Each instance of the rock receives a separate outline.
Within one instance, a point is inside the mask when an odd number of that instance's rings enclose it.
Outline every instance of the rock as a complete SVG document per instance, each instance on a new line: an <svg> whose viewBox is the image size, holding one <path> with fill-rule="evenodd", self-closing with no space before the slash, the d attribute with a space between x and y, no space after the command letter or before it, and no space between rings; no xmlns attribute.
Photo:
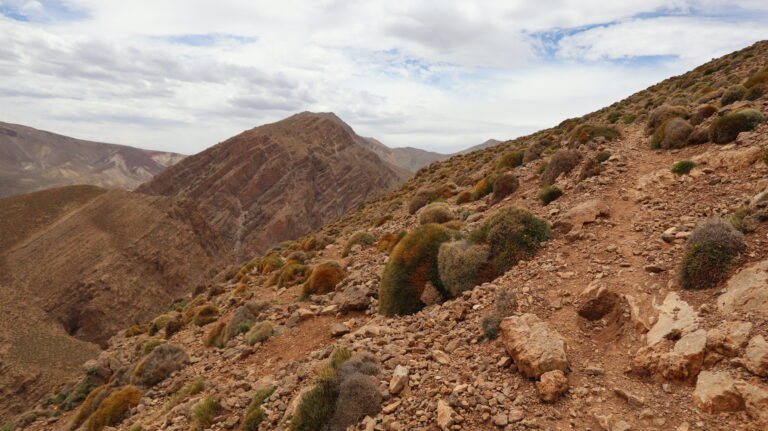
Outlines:
<svg viewBox="0 0 768 431"><path fill-rule="evenodd" d="M409 369L401 365L398 365L393 372L393 375L389 385L389 392L394 395L399 393L408 385L409 375Z"/></svg>
<svg viewBox="0 0 768 431"><path fill-rule="evenodd" d="M650 264L644 266L644 270L647 272L652 273L660 273L665 271L665 268L662 267L658 265Z"/></svg>
<svg viewBox="0 0 768 431"><path fill-rule="evenodd" d="M345 324L341 323L334 323L330 328L331 335L334 337L339 337L344 335L350 332L350 329Z"/></svg>
<svg viewBox="0 0 768 431"><path fill-rule="evenodd" d="M641 313L639 304L637 300L634 296L628 295L623 295L630 313L630 319L636 329L642 333L648 332L651 326L648 322L648 318Z"/></svg>
<svg viewBox="0 0 768 431"><path fill-rule="evenodd" d="M747 346L745 356L745 365L749 371L759 376L768 377L768 344L763 336L759 335L752 338Z"/></svg>
<svg viewBox="0 0 768 431"><path fill-rule="evenodd" d="M420 299L426 306L434 305L440 303L442 298L439 292L435 286L431 282L427 281L421 294Z"/></svg>
<svg viewBox="0 0 768 431"><path fill-rule="evenodd" d="M165 379L172 373L184 367L189 359L188 355L181 347L171 344L163 344L158 346L141 361L135 367L131 380L133 384L147 386L151 386Z"/></svg>
<svg viewBox="0 0 768 431"><path fill-rule="evenodd" d="M745 402L745 407L749 415L754 418L768 423L768 389L762 386L750 383L740 383L736 385L739 392L742 396Z"/></svg>
<svg viewBox="0 0 768 431"><path fill-rule="evenodd" d="M432 358L439 363L443 365L446 365L450 363L450 357L444 352L440 350L435 350L431 352Z"/></svg>
<svg viewBox="0 0 768 431"><path fill-rule="evenodd" d="M572 229L579 231L584 224L593 222L599 217L610 217L610 206L602 199L593 199L582 203L574 207L567 212L557 221L553 225L553 229L561 233L565 234L569 233Z"/></svg>
<svg viewBox="0 0 768 431"><path fill-rule="evenodd" d="M308 320L309 319L314 317L315 315L313 311L306 309L302 308L298 308L300 309L296 310L296 314L298 315L300 321Z"/></svg>
<svg viewBox="0 0 768 431"><path fill-rule="evenodd" d="M619 295L613 292L606 290L601 290L598 294L596 298L590 300L585 303L579 308L578 313L581 317L591 321L595 321L600 319L615 309L620 299Z"/></svg>
<svg viewBox="0 0 768 431"><path fill-rule="evenodd" d="M506 426L509 422L507 414L503 413L499 413L493 417L493 423L497 426L502 428Z"/></svg>
<svg viewBox="0 0 768 431"><path fill-rule="evenodd" d="M509 411L508 418L509 422L513 423L518 422L519 422L525 418L525 411L519 408L514 408Z"/></svg>
<svg viewBox="0 0 768 431"><path fill-rule="evenodd" d="M720 310L725 313L737 313L752 312L765 318L768 318L768 260L764 260L747 268L743 269L736 274L727 282L726 289L726 293L720 296L717 301L717 305Z"/></svg>
<svg viewBox="0 0 768 431"><path fill-rule="evenodd" d="M760 159L763 150L758 146L751 146L742 148L736 147L736 149L726 149L725 147L712 151L708 151L700 155L693 157L692 160L698 165L705 165L713 169L723 168L735 172L741 170L750 166Z"/></svg>
<svg viewBox="0 0 768 431"><path fill-rule="evenodd" d="M657 307L659 314L657 322L646 335L647 346L653 346L662 340L675 333L683 334L690 332L696 328L698 320L697 314L689 304L681 299L678 294L674 292L670 292L665 298L661 306Z"/></svg>
<svg viewBox="0 0 768 431"><path fill-rule="evenodd" d="M753 326L751 322L735 321L723 323L718 327L707 332L707 348L722 355L730 357L738 356L749 340L749 335Z"/></svg>
<svg viewBox="0 0 768 431"><path fill-rule="evenodd" d="M566 354L566 344L564 338L533 314L524 314L503 319L500 326L500 338L506 350L513 359L518 368L526 377L537 378L547 371L559 370L565 371L569 365Z"/></svg>
<svg viewBox="0 0 768 431"><path fill-rule="evenodd" d="M454 410L443 400L439 400L437 404L437 425L444 431L448 431L455 422L456 420L456 414Z"/></svg>
<svg viewBox="0 0 768 431"><path fill-rule="evenodd" d="M569 387L567 378L564 372L560 370L547 371L541 375L540 381L536 383L540 399L546 402L554 402L558 400L560 396L567 392Z"/></svg>
<svg viewBox="0 0 768 431"><path fill-rule="evenodd" d="M703 366L707 340L707 330L700 329L691 333L684 335L681 339L676 342L672 352L667 354L662 357L660 367L662 376L671 380L684 380L695 377L699 372Z"/></svg>
<svg viewBox="0 0 768 431"><path fill-rule="evenodd" d="M332 304L337 305L339 313L346 313L352 311L363 311L367 309L370 304L370 298L365 288L357 286L353 287L349 287L335 293L331 300Z"/></svg>
<svg viewBox="0 0 768 431"><path fill-rule="evenodd" d="M696 386L693 395L693 400L694 404L707 413L713 413L737 411L745 409L745 403L743 398L736 387L736 381L726 372L703 371L699 374Z"/></svg>

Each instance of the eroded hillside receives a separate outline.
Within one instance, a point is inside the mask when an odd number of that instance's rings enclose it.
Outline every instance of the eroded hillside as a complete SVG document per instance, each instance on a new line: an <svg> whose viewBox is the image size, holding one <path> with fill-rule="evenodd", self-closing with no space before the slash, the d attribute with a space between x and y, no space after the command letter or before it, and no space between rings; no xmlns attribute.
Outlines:
<svg viewBox="0 0 768 431"><path fill-rule="evenodd" d="M54 400L14 420L26 429L201 429L282 430L337 429L394 430L565 429L636 430L763 430L768 422L768 357L767 206L768 78L768 43L762 42L668 80L602 110L513 141L430 165L400 189L349 213L314 234L286 242L229 274L229 278L150 321L111 339L109 348L87 367L105 381L74 411L64 411Z"/></svg>

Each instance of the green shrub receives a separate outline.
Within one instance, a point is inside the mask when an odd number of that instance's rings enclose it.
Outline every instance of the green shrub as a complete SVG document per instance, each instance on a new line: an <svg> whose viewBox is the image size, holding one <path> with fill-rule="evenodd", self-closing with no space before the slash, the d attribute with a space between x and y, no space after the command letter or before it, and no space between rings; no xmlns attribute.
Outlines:
<svg viewBox="0 0 768 431"><path fill-rule="evenodd" d="M671 172L677 175L685 175L689 173L696 166L695 162L688 160L678 162L672 167Z"/></svg>
<svg viewBox="0 0 768 431"><path fill-rule="evenodd" d="M542 185L549 185L553 184L559 175L568 173L577 166L581 159L581 157L579 153L573 150L559 150L552 155L543 172L541 178Z"/></svg>
<svg viewBox="0 0 768 431"><path fill-rule="evenodd" d="M523 165L524 151L520 150L517 150L506 154L497 162L496 169L501 170L509 169Z"/></svg>
<svg viewBox="0 0 768 431"><path fill-rule="evenodd" d="M439 192L433 189L425 189L417 192L412 199L408 202L408 208L409 214L414 214L420 209L424 206L432 202L440 197Z"/></svg>
<svg viewBox="0 0 768 431"><path fill-rule="evenodd" d="M419 221L421 225L432 223L444 223L455 219L455 216L448 205L442 202L436 202L428 205L419 211Z"/></svg>
<svg viewBox="0 0 768 431"><path fill-rule="evenodd" d="M536 252L540 243L548 239L550 231L549 223L545 220L537 218L527 210L516 207L506 207L501 209L488 219L476 230L470 235L474 243L487 244L490 248L491 261L496 274L502 274L515 265L522 259L533 256Z"/></svg>
<svg viewBox="0 0 768 431"><path fill-rule="evenodd" d="M380 410L383 397L378 388L377 381L369 375L361 373L354 373L341 379L339 385L339 394L336 400L334 411L328 422L330 431L344 431L365 417L375 417Z"/></svg>
<svg viewBox="0 0 768 431"><path fill-rule="evenodd" d="M206 386L205 381L199 378L188 383L174 394L169 399L154 416L156 418L168 412L182 400L193 395L200 393L205 390Z"/></svg>
<svg viewBox="0 0 768 431"><path fill-rule="evenodd" d="M493 185L498 175L497 173L492 173L487 176L477 183L474 188L471 195L471 200L475 201L480 199L490 194L493 190Z"/></svg>
<svg viewBox="0 0 768 431"><path fill-rule="evenodd" d="M213 420L216 415L222 409L217 399L210 394L201 401L192 407L191 414L190 429L194 431L201 431L208 428L213 424Z"/></svg>
<svg viewBox="0 0 768 431"><path fill-rule="evenodd" d="M768 92L768 84L758 84L748 89L744 97L745 100L754 101L760 98Z"/></svg>
<svg viewBox="0 0 768 431"><path fill-rule="evenodd" d="M708 219L697 226L686 243L686 249L681 268L681 283L684 289L702 289L713 287L723 280L728 269L734 257L746 248L742 235L729 223L719 219Z"/></svg>
<svg viewBox="0 0 768 431"><path fill-rule="evenodd" d="M550 185L546 185L540 189L537 196L545 205L549 205L548 204L562 196L563 192L562 190L554 186Z"/></svg>
<svg viewBox="0 0 768 431"><path fill-rule="evenodd" d="M765 120L764 116L759 110L747 108L734 111L719 118L712 123L710 127L710 139L717 144L725 144L735 140L740 132L749 131Z"/></svg>
<svg viewBox="0 0 768 431"><path fill-rule="evenodd" d="M608 141L612 141L619 137L618 131L612 127L604 127L587 124L581 124L572 131L569 137L569 147L575 147L593 140L598 137L602 137Z"/></svg>
<svg viewBox="0 0 768 431"><path fill-rule="evenodd" d="M649 134L654 132L661 124L670 119L675 118L682 118L684 119L688 117L688 112L686 108L679 106L661 105L650 112L648 120L647 130Z"/></svg>
<svg viewBox="0 0 768 431"><path fill-rule="evenodd" d="M493 194L491 199L491 203L494 204L499 202L517 190L520 185L518 178L511 172L505 172L497 177L493 185Z"/></svg>
<svg viewBox="0 0 768 431"><path fill-rule="evenodd" d="M141 398L141 393L133 386L127 385L116 390L103 399L96 410L90 417L87 424L87 431L98 431L107 426L113 426L119 424L130 409L138 405Z"/></svg>
<svg viewBox="0 0 768 431"><path fill-rule="evenodd" d="M72 420L69 422L68 431L74 431L78 429L98 407L103 399L109 394L108 390L110 386L106 384L93 389L87 396L83 402Z"/></svg>
<svg viewBox="0 0 768 431"><path fill-rule="evenodd" d="M757 85L764 84L768 84L768 67L765 67L750 77L744 84L744 87L751 88Z"/></svg>
<svg viewBox="0 0 768 431"><path fill-rule="evenodd" d="M490 313L492 314L485 315L481 321L481 325L484 337L489 340L493 340L497 338L502 318L496 314Z"/></svg>
<svg viewBox="0 0 768 431"><path fill-rule="evenodd" d="M320 372L313 388L307 392L301 400L295 416L291 418L291 431L313 431L322 430L327 423L334 409L339 393L337 382L338 368L351 357L351 353L345 349L337 349L333 354L329 365Z"/></svg>
<svg viewBox="0 0 768 431"><path fill-rule="evenodd" d="M275 285L280 288L285 287L289 287L304 282L309 272L310 268L308 265L293 263L294 264L289 263L282 268L277 272L267 281L267 285Z"/></svg>
<svg viewBox="0 0 768 431"><path fill-rule="evenodd" d="M259 424L264 420L265 412L262 406L263 402L274 393L276 387L270 387L270 388L258 390L253 397L247 408L241 424L238 431L257 431Z"/></svg>
<svg viewBox="0 0 768 431"><path fill-rule="evenodd" d="M440 244L438 256L438 268L440 279L449 295L453 297L459 296L463 291L468 290L490 278L484 275L482 269L488 265L489 247L485 245L472 244L464 240L450 242Z"/></svg>
<svg viewBox="0 0 768 431"><path fill-rule="evenodd" d="M738 101L743 100L747 92L747 88L742 85L735 85L726 89L721 97L721 105L724 106Z"/></svg>
<svg viewBox="0 0 768 431"><path fill-rule="evenodd" d="M338 284L346 277L346 273L337 262L323 262L312 269L312 271L303 286L301 297L306 298L313 294L326 294L333 291Z"/></svg>
<svg viewBox="0 0 768 431"><path fill-rule="evenodd" d="M246 341L249 345L253 345L259 342L265 341L271 337L274 331L274 329L271 323L265 321L254 325L249 331L246 335Z"/></svg>
<svg viewBox="0 0 768 431"><path fill-rule="evenodd" d="M693 125L697 125L701 123L706 119L710 117L715 114L719 110L713 105L709 104L705 104L698 107L696 111L691 117L690 123Z"/></svg>
<svg viewBox="0 0 768 431"><path fill-rule="evenodd" d="M267 274L280 268L284 265L283 260L278 255L274 254L269 254L259 259L259 260L256 266L257 270L262 274Z"/></svg>
<svg viewBox="0 0 768 431"><path fill-rule="evenodd" d="M363 231L358 231L351 235L346 244L342 252L342 257L346 257L350 252L355 245L359 245L363 248L369 247L375 243L375 237L370 233Z"/></svg>
<svg viewBox="0 0 768 431"><path fill-rule="evenodd" d="M657 149L660 148L666 149L679 148L686 146L689 137L694 128L686 121L680 118L673 118L666 121L659 126L653 134L651 140L651 148Z"/></svg>
<svg viewBox="0 0 768 431"><path fill-rule="evenodd" d="M217 320L219 316L219 308L212 304L208 304L197 308L195 313L193 321L195 325L199 326L203 326L213 322Z"/></svg>
<svg viewBox="0 0 768 431"><path fill-rule="evenodd" d="M383 272L380 284L379 297L380 301L379 312L389 316L395 315L410 314L419 311L424 305L420 298L427 281L431 282L441 292L445 292L439 277L437 258L440 244L449 241L455 236L456 232L443 226L435 224L428 224L419 227L414 231L407 234L399 241L392 251Z"/></svg>
<svg viewBox="0 0 768 431"><path fill-rule="evenodd" d="M746 234L754 231L757 227L758 222L752 214L749 208L740 208L733 213L729 219L729 222L739 231Z"/></svg>

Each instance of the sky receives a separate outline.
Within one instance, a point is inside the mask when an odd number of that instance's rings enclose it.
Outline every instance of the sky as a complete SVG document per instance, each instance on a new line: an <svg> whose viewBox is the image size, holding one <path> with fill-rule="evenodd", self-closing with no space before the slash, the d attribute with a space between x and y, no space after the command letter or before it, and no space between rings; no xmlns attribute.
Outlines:
<svg viewBox="0 0 768 431"><path fill-rule="evenodd" d="M492 139L511 139L599 109L664 79L768 37L768 2L761 0L730 1L505 0L497 1L285 0L0 0L0 121L18 123L74 137L192 155L245 130L304 111L335 112L361 135L374 137L391 147L411 146L448 154Z"/></svg>

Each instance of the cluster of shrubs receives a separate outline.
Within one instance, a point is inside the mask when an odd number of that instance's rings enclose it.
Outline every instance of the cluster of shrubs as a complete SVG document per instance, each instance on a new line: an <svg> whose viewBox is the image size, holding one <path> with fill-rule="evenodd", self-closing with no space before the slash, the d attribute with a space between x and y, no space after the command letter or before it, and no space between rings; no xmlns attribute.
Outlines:
<svg viewBox="0 0 768 431"><path fill-rule="evenodd" d="M124 418L126 413L132 408L138 405L142 395L137 388L130 385L114 388L109 384L105 384L91 391L85 399L77 413L69 425L68 430L73 431L80 428L82 424L87 431L99 431L105 427L118 425Z"/></svg>
<svg viewBox="0 0 768 431"><path fill-rule="evenodd" d="M480 283L490 280L507 271L521 260L533 256L542 242L548 239L550 226L547 221L537 218L529 211L516 207L505 207L498 211L467 237L461 233L444 226L435 224L424 225L405 235L393 249L382 276L379 294L379 311L386 315L410 314L419 311L425 304L422 298L428 283L435 288L442 298L454 297Z"/></svg>
<svg viewBox="0 0 768 431"><path fill-rule="evenodd" d="M301 400L297 410L291 420L290 431L313 431L317 430L344 431L366 416L374 417L381 410L382 395L379 391L376 377L379 373L378 363L373 356L366 354L353 355L347 349L337 349L333 353L328 365L320 372L314 385Z"/></svg>
<svg viewBox="0 0 768 431"><path fill-rule="evenodd" d="M704 221L697 226L687 241L681 269L681 283L684 289L703 289L713 287L723 280L734 258L746 248L742 233L735 229L732 224L720 219L713 218Z"/></svg>

